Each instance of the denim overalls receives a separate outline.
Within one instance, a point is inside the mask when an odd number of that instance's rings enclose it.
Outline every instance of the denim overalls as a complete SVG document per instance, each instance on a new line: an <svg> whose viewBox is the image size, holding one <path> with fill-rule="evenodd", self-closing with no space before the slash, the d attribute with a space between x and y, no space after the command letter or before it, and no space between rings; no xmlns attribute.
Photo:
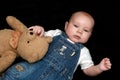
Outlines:
<svg viewBox="0 0 120 80"><path fill-rule="evenodd" d="M48 51L45 57L41 60L35 63L31 64L27 62L24 61L14 65L7 70L4 74L2 80L72 80L74 72L75 69L79 58L80 53L80 49L83 48L83 45L76 43L78 44L73 44L68 41L66 37L65 33L61 33L63 34L57 36L53 38L53 42L51 43Z"/></svg>

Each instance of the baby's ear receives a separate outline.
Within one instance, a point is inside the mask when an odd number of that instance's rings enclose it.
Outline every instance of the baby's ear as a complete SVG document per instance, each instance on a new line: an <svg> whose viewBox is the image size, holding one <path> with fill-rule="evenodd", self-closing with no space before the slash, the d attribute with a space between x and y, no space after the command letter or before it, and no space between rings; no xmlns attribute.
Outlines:
<svg viewBox="0 0 120 80"><path fill-rule="evenodd" d="M65 29L64 27L65 31L68 25L68 21L66 21L65 24Z"/></svg>
<svg viewBox="0 0 120 80"><path fill-rule="evenodd" d="M13 31L12 33L12 37L9 42L10 44L10 46L14 47L12 48L17 48L18 43L19 39L21 33L18 31Z"/></svg>

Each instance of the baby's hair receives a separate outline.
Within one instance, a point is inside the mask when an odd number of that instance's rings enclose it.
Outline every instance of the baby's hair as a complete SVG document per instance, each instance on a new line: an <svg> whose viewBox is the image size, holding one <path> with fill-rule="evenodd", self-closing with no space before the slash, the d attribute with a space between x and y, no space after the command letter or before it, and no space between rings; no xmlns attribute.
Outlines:
<svg viewBox="0 0 120 80"><path fill-rule="evenodd" d="M74 16L78 15L82 15L87 17L92 20L93 24L95 23L93 16L87 12L83 11L76 11L78 12L74 12L69 19L69 22Z"/></svg>

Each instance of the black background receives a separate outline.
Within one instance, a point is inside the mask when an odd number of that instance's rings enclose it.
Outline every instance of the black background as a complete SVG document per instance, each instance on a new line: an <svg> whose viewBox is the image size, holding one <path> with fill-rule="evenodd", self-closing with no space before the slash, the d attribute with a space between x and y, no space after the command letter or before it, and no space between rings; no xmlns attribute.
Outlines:
<svg viewBox="0 0 120 80"><path fill-rule="evenodd" d="M116 3L119 3L112 0L88 0L14 0L16 1L8 0L3 0L5 1L0 1L0 29L6 28L10 28L7 24L5 20L6 16L11 15L15 16L16 17L20 20L27 26L29 27L33 25L40 25L44 26L45 30L54 29L58 28L62 30L64 30L64 25L65 21L69 19L69 18L73 12L83 10L81 11L86 11L92 15L94 17L95 21L95 27L93 31L93 34L90 39L85 45L89 48L95 64L98 64L103 57L108 57L111 59L112 65L112 69L109 71L107 71L95 77L91 77L87 76L81 71L80 67L78 67L76 73L75 71L74 79L72 80L108 80L119 79L117 75L118 72L119 74L119 63L120 59L119 57L120 51L119 42L120 38L119 27L119 13L118 9L119 4Z"/></svg>

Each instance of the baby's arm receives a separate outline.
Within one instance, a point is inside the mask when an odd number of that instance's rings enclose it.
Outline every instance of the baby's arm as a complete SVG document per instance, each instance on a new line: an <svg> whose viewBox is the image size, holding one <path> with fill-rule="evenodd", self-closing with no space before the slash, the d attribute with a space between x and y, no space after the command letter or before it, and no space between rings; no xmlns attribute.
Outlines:
<svg viewBox="0 0 120 80"><path fill-rule="evenodd" d="M97 65L94 65L88 68L83 70L83 72L87 75L91 76L95 76L103 72L103 71L107 71L107 70L111 69L111 65L112 65L109 58L103 58L101 62Z"/></svg>
<svg viewBox="0 0 120 80"><path fill-rule="evenodd" d="M37 26L33 26L29 27L29 29L33 29L33 32L41 37L42 36L44 35L44 28L41 26L35 25Z"/></svg>

